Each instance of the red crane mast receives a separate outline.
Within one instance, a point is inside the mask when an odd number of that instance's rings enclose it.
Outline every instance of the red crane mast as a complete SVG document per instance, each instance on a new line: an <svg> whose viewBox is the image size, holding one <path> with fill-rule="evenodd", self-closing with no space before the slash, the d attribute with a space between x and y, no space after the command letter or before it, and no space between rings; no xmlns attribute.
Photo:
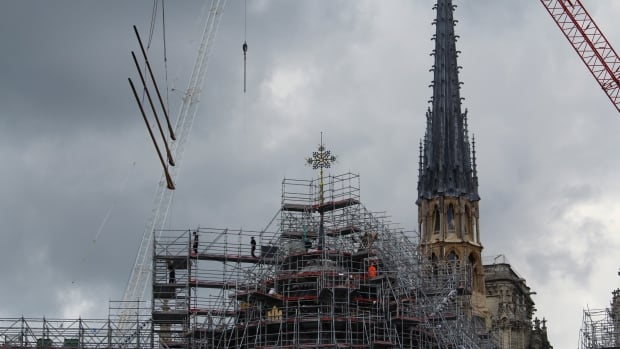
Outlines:
<svg viewBox="0 0 620 349"><path fill-rule="evenodd" d="M580 0L540 0L580 57L616 108L620 113L620 58L582 4Z"/></svg>

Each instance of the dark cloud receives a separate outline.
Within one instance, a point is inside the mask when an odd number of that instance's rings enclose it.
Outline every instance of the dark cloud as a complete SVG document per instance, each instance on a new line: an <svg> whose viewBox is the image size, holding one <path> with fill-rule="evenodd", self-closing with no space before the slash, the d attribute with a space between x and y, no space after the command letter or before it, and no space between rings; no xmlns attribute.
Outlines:
<svg viewBox="0 0 620 349"><path fill-rule="evenodd" d="M339 157L333 172L360 172L363 200L370 210L385 211L408 229L415 229L418 142L424 135L426 104L431 94L432 4L398 1L273 1L248 1L247 37L244 33L243 2L228 1L210 62L199 111L185 152L167 227L181 229L212 226L261 230L279 208L282 178L308 178L316 175L303 160L317 146L321 130L328 145ZM153 2L97 1L66 1L43 4L33 1L10 2L0 13L0 77L0 155L4 162L0 206L4 242L0 246L1 298L18 300L0 305L0 316L104 316L108 300L121 297L153 204L153 195L162 172L127 83L127 77L138 78L129 53L139 50L131 26L136 24L146 41ZM606 306L616 262L610 257L618 246L615 199L620 191L614 175L620 170L615 158L620 118L539 2L486 1L459 3L457 10L463 105L469 112L469 132L476 135L480 183L482 237L487 255L505 254L537 293L537 309L550 320L550 336L555 347L569 347L577 339L581 308L594 299L599 307ZM167 32L167 75L164 69L161 25L157 25L149 55L160 85L169 87L170 114L175 121L200 40L199 23L205 14L199 1L166 2ZM619 8L610 0L588 4L612 43L620 40L614 27ZM248 93L242 94L242 41L248 40ZM568 310L559 294L560 287L577 290Z"/></svg>

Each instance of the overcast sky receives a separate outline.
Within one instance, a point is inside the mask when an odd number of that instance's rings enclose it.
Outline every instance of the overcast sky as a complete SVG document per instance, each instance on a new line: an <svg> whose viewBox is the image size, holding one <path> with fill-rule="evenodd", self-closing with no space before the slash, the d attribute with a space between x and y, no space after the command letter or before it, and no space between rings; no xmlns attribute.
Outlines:
<svg viewBox="0 0 620 349"><path fill-rule="evenodd" d="M168 228L224 227L260 230L278 210L282 178L310 178L316 175L303 161L317 147L321 130L326 144L339 158L331 173L360 172L362 200L369 209L386 211L406 228L415 228L417 216L416 195L418 144L424 133L426 110L430 96L433 4L432 0L328 1L247 0L248 90L244 95L241 45L244 39L243 1L229 0L211 58L200 109L186 149ZM0 218L3 238L0 247L0 316L98 317L107 314L108 301L121 299L153 202L153 195L162 172L126 79L137 77L129 51L139 49L131 28L135 24L146 39L151 17L153 1L21 1L4 2L0 16L0 156L4 164L0 184ZM605 307L618 284L616 252L620 246L620 160L620 117L538 0L480 0L456 2L458 25L463 107L469 109L469 129L476 137L481 203L481 232L486 256L504 254L533 290L539 317L547 317L551 342L557 348L576 348L584 307ZM175 119L197 52L203 8L199 1L166 2L167 78L163 63L161 11L149 54L162 87L168 87L172 115ZM583 1L613 45L620 46L619 0Z"/></svg>

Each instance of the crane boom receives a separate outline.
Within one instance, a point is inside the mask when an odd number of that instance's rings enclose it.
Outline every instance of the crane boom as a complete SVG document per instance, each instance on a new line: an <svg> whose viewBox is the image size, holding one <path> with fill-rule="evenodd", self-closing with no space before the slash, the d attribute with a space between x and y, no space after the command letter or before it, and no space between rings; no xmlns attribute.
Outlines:
<svg viewBox="0 0 620 349"><path fill-rule="evenodd" d="M188 87L183 98L183 102L177 120L175 130L177 141L171 144L171 151L176 161L176 166L170 168L170 173L173 178L177 176L187 140L197 113L199 101L207 69L207 65L213 46L223 11L227 0L211 0L208 16L203 29L201 42L197 57ZM130 275L123 297L123 302L128 302L140 300L147 300L147 290L151 277L151 260L153 244L153 234L157 231L163 229L170 209L173 191L166 188L166 179L162 177L158 185L154 199L154 205L140 244L133 268Z"/></svg>
<svg viewBox="0 0 620 349"><path fill-rule="evenodd" d="M620 58L585 8L580 0L540 0L580 57L616 108L620 113Z"/></svg>

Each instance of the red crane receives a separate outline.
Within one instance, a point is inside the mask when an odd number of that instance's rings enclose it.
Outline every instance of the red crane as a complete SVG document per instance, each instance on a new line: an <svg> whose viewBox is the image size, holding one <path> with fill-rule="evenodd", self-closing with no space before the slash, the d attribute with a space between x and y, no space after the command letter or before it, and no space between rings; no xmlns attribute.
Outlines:
<svg viewBox="0 0 620 349"><path fill-rule="evenodd" d="M620 113L620 58L582 4L580 0L540 0L580 57L616 108Z"/></svg>

